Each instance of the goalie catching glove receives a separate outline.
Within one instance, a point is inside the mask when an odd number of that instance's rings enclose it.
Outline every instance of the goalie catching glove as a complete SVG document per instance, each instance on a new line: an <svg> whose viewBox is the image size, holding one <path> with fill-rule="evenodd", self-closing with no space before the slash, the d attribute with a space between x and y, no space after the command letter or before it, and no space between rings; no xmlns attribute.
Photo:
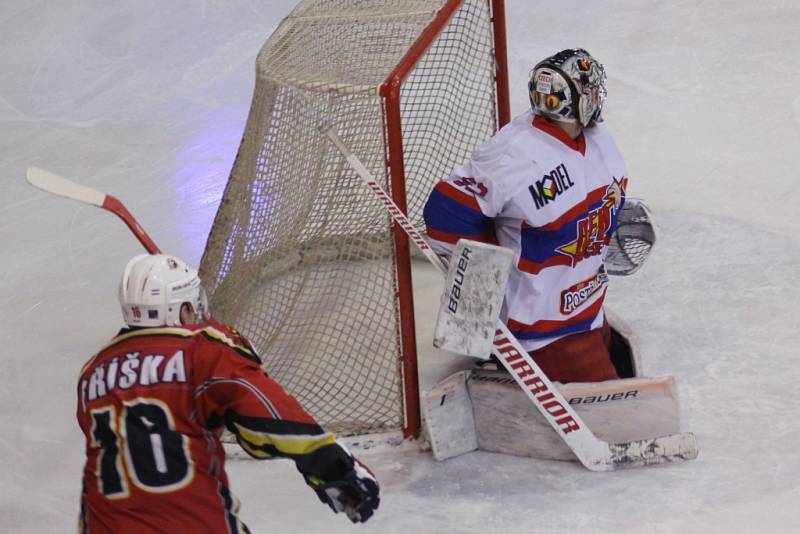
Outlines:
<svg viewBox="0 0 800 534"><path fill-rule="evenodd" d="M635 273L646 261L656 240L656 231L649 208L642 200L628 197L619 212L617 228L608 245L605 260L605 267L608 274L618 276L625 276Z"/></svg>
<svg viewBox="0 0 800 534"><path fill-rule="evenodd" d="M337 444L329 446L338 448L342 459L347 466L343 476L333 479L304 474L306 482L317 494L320 500L329 506L335 513L344 512L353 523L358 523L367 521L378 507L380 501L379 496L379 486L372 472L363 464L356 459L342 445Z"/></svg>

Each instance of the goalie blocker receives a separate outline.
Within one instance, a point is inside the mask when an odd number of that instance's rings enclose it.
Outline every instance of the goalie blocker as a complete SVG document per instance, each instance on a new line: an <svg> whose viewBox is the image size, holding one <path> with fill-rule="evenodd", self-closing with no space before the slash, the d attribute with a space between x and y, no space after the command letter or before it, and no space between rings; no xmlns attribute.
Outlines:
<svg viewBox="0 0 800 534"><path fill-rule="evenodd" d="M497 322L503 302L509 274L514 262L514 253L509 249L473 240L460 239L451 255L433 339L433 345L438 348L463 355L487 359L491 352Z"/></svg>

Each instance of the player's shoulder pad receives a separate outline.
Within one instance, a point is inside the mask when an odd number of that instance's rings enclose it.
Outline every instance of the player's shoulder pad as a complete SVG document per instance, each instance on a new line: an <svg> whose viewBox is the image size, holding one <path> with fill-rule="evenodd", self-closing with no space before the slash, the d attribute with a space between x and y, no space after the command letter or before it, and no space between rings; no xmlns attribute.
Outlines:
<svg viewBox="0 0 800 534"><path fill-rule="evenodd" d="M215 322L206 325L199 333L210 342L223 345L259 365L262 365L262 360L248 339L240 334L233 327Z"/></svg>
<svg viewBox="0 0 800 534"><path fill-rule="evenodd" d="M160 336L183 338L190 338L197 334L194 329L182 326L163 326L160 327L123 328L101 351L119 343L130 339Z"/></svg>
<svg viewBox="0 0 800 534"><path fill-rule="evenodd" d="M100 354L118 344L131 339L141 339L153 337L168 337L190 339L196 335L198 331L182 326L165 326L161 327L149 327L123 328L104 346L85 363L81 370L81 375L89 368Z"/></svg>
<svg viewBox="0 0 800 534"><path fill-rule="evenodd" d="M473 154L470 162L474 176L478 177L489 185L490 189L494 191L497 199L507 199L514 196L520 189L524 189L529 185L531 176L538 173L536 162L529 155L529 150L526 140L530 126L529 117L525 116L524 120L515 120L476 150Z"/></svg>
<svg viewBox="0 0 800 534"><path fill-rule="evenodd" d="M515 141L518 136L519 128L513 128L511 124L498 132L475 149L471 157L472 164L482 167L486 170L490 170L496 168L509 160L514 152L515 146Z"/></svg>
<svg viewBox="0 0 800 534"><path fill-rule="evenodd" d="M250 341L233 328L217 321L212 320L206 323L181 326L170 326L123 329L104 347L97 354L127 339L163 336L190 339L198 336L213 343L222 344L261 366L261 360Z"/></svg>

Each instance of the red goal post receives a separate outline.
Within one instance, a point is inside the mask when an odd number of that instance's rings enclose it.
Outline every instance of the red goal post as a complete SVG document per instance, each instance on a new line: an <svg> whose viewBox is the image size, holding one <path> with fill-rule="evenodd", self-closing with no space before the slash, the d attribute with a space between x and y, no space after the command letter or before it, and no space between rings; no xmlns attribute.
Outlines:
<svg viewBox="0 0 800 534"><path fill-rule="evenodd" d="M331 123L387 189L412 222L422 230L421 211L430 189L481 142L509 120L504 1L494 0L305 0L283 21L258 54L255 92L246 128L200 267L215 315L241 329L261 351L266 370L302 402L324 427L345 435L400 430L406 438L417 435L420 427L418 376L410 250L405 232L394 227L352 170L345 167L316 127L322 121Z"/></svg>
<svg viewBox="0 0 800 534"><path fill-rule="evenodd" d="M391 178L393 200L404 213L408 214L406 195L403 149L402 120L400 109L401 88L403 83L421 57L429 48L430 44L440 33L463 2L451 0L442 8L436 18L421 35L381 87L380 93L386 100L387 165ZM407 422L403 430L406 437L417 434L420 426L419 391L413 299L413 288L411 275L410 246L407 235L398 225L393 224L401 319L403 340L403 346L408 348L402 357L403 367ZM496 67L495 75L498 128L509 122L510 118L504 0L491 0L491 11Z"/></svg>

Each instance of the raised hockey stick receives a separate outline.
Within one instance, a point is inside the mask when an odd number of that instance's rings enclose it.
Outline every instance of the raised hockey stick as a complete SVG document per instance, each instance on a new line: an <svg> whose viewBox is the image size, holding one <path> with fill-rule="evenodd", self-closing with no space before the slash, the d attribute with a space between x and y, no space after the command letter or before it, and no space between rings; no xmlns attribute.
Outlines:
<svg viewBox="0 0 800 534"><path fill-rule="evenodd" d="M694 459L699 454L693 433L682 433L629 442L608 443L595 436L502 322L498 320L492 351L547 421L562 438L585 467L593 471L606 471ZM440 273L446 274L445 265L398 207L359 160L350 151L331 126L324 126L319 130L328 136L350 165L379 199L397 224L404 230Z"/></svg>
<svg viewBox="0 0 800 534"><path fill-rule="evenodd" d="M144 247L151 254L160 254L159 249L133 216L117 198L86 186L79 184L40 168L32 167L27 170L26 177L30 184L44 191L70 199L96 206L111 212L118 216L129 228Z"/></svg>

